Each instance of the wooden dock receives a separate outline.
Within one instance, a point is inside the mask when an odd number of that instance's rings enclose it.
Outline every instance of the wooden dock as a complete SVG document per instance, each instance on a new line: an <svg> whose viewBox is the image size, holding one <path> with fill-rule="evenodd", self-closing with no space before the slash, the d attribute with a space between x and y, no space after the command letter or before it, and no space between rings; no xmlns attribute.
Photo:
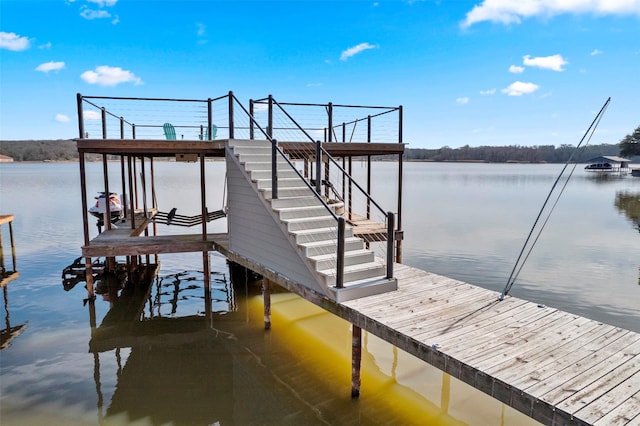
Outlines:
<svg viewBox="0 0 640 426"><path fill-rule="evenodd" d="M551 425L640 425L640 334L510 296L498 302L499 293L401 264L402 220L402 108L389 109L398 113L398 125L391 143L372 143L372 116L367 117L367 143L334 143L330 137L327 143L284 141L277 142L270 125L255 142L253 133L258 122L244 110L235 117L237 100L230 91L226 100L228 141L123 139L124 126L138 121L120 119L120 136L108 140L106 134L108 117L103 113L102 139L85 139L84 122L80 123L80 138L76 141L80 157L82 205L85 237L81 255L85 258L88 296L93 297L92 258L190 252L202 252L205 292L209 287L209 252L214 250L265 278L265 329L270 325L269 283L275 283L347 321L352 324L352 397L360 394L361 329L367 331L540 422ZM152 215L107 230L89 240L85 164L87 154L102 156L105 193L109 191L107 155L120 155L122 192L133 202L153 195L146 205L156 208L153 158L162 157L199 159L201 218L208 217L206 194L206 158L225 157L227 169L228 233L210 234L203 220L201 232L181 235L154 235L149 235ZM393 213L381 210L391 232L369 219L369 213L357 215L347 201L340 216L350 222L348 230L341 219L326 218L328 207L320 185L337 171L350 191L354 188L371 195L371 169L368 165L366 191L352 180L345 168L330 160L332 156L342 157L351 166L352 157L382 155L398 158L397 228ZM280 148L289 158L304 160L305 176L281 166L291 163L277 156ZM387 240L386 259L375 258L368 244ZM249 121L249 139L234 138L234 123ZM207 105L207 128L212 129L213 99L197 101ZM347 258L347 230L368 246L351 245ZM162 121L135 127L161 131ZM164 99L117 98L121 101L168 101ZM195 133L197 126L185 122L181 128ZM78 113L82 117L83 97L78 93ZM216 115L217 128L223 128L223 116ZM306 198L315 200L310 205L296 204ZM316 189L312 189L306 180L315 177ZM269 123L273 123L273 108L269 108ZM331 119L325 128L336 131ZM331 118L334 104L325 108ZM136 187L139 166L141 181ZM180 100L179 105L194 100Z"/></svg>
<svg viewBox="0 0 640 426"><path fill-rule="evenodd" d="M274 282L369 332L545 424L610 425L640 425L640 334L510 296L498 302L499 293L400 264L394 265L399 290L341 303L336 303L297 285L278 274L229 251L224 235L219 234L213 242L214 248L230 259L259 273Z"/></svg>
<svg viewBox="0 0 640 426"><path fill-rule="evenodd" d="M510 296L498 302L499 293L401 264L394 265L399 290L341 303L337 303L291 281L274 271L231 252L228 247L228 234L208 234L206 241L199 234L143 237L128 236L117 232L105 231L83 250L83 256L115 256L214 250L342 318L545 424L610 425L640 425L640 334Z"/></svg>

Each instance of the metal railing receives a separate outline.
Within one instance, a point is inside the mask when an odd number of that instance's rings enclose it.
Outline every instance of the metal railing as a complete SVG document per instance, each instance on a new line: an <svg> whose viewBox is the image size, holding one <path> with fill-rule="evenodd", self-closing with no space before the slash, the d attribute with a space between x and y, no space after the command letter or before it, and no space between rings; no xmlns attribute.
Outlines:
<svg viewBox="0 0 640 426"><path fill-rule="evenodd" d="M180 99L85 96L77 94L79 138L86 139L94 135L93 139L139 139L144 140L167 139L163 126L169 122L175 130L176 139L196 140L229 139L266 139L272 145L272 198L277 199L279 195L278 159L283 159L286 164L322 204L336 223L336 287L343 287L346 222L358 216L370 219L374 209L381 224L386 224L386 256L387 278L393 277L393 254L395 229L395 215L382 209L378 204L323 147L320 139L329 142L340 140L336 134L341 133L343 142L359 140L371 143L374 138L398 142L402 137L402 107L372 107L329 104L312 104L278 103L271 95L267 98L250 102L248 111L230 90L227 95L205 99ZM295 119L285 107L306 112L310 106L315 112L301 114L304 125ZM277 141L303 142L284 150ZM304 172L299 171L291 158L304 162ZM344 213L337 213L334 201L343 202ZM364 200L359 203L352 202L355 192ZM366 213L358 215L354 212L356 208L366 209ZM365 116L355 116L352 111L366 112ZM339 200L330 200L332 194ZM392 118L397 114L397 122Z"/></svg>

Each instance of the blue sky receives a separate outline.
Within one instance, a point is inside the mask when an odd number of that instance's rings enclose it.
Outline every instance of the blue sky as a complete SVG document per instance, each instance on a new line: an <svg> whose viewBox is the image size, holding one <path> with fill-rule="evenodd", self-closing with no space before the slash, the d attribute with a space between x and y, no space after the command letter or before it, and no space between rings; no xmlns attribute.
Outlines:
<svg viewBox="0 0 640 426"><path fill-rule="evenodd" d="M205 98L221 96L231 89L242 102L271 95L282 102L404 106L404 140L411 147L576 144L608 97L613 98L592 143L616 143L640 125L640 0L412 0L374 1L124 0L0 0L0 140L77 138L76 94L103 96Z"/></svg>

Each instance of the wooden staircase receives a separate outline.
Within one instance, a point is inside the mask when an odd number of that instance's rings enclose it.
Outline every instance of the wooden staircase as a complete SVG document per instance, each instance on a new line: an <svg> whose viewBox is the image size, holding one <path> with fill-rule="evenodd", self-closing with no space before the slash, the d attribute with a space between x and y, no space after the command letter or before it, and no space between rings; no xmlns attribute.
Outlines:
<svg viewBox="0 0 640 426"><path fill-rule="evenodd" d="M271 143L267 141L245 140L230 140L227 149L227 161L233 163L239 168L273 219L274 226L278 227L299 256L300 261L315 279L315 285L303 283L339 302L395 290L398 288L396 278L386 278L386 266L383 260L375 256L374 252L366 248L363 239L355 237L351 226L345 225L343 288L336 288L337 264L337 235L338 223L334 215L343 209L343 203L330 204L333 214L282 156L278 153L278 197L273 199L271 175L272 153ZM229 188L229 198L233 197L233 188ZM282 253L274 252L270 256L280 256ZM235 214L231 208L229 216ZM230 227L230 237L233 231Z"/></svg>

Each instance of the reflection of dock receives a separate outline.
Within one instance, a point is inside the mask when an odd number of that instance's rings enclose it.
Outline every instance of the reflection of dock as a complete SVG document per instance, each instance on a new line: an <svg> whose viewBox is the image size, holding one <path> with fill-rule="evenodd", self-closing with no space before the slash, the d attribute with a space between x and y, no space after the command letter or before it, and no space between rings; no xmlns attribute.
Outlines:
<svg viewBox="0 0 640 426"><path fill-rule="evenodd" d="M82 124L79 145L85 236L82 252L89 271L92 257L140 256L165 253L202 252L205 294L210 293L209 252L215 249L230 260L263 276L265 329L270 327L269 287L272 282L295 293L352 324L352 396L359 396L363 329L535 419L548 424L625 424L637 421L640 392L640 334L511 297L498 301L498 293L401 264L402 136L401 121L390 138L398 143L378 145L371 140L376 128L371 121L383 113L352 122L366 122L367 143L335 142L329 136L327 141L290 142L289 148L272 132L286 132L292 124L274 126L273 111L281 106L269 98L269 117L260 123L230 94L225 99L225 114L216 114L216 127L228 131L228 139L205 142L194 140L155 141L135 139L135 129L160 128L162 123L141 124L132 118L126 125L136 123L130 140L123 139L125 120L120 118L119 139L109 140L106 135L107 122L120 114L103 115L103 139L85 140ZM153 227L153 232L122 232L106 224L107 230L94 239L89 239L86 212L85 154L103 154L105 192L110 192L106 162L107 154L121 155L120 181L132 207L137 207L137 192L156 209L153 170L153 157L198 156L200 168L201 231L189 234L159 235L148 214L140 224L135 217L127 229L136 230L140 226ZM384 155L398 158L398 214L382 209L371 197L369 162L366 190L351 178L352 156ZM225 185L227 198L226 232L214 234L207 231L207 188L209 184ZM206 157L225 157L226 180L206 180ZM150 179L143 178L139 189L134 184L138 161L144 178L147 161L151 164ZM325 135L334 135L339 127L345 136L347 123L335 127L330 116ZM207 128L213 127L213 98L207 101ZM326 182L334 178L331 186L342 203L333 203ZM294 137L309 136L305 129L295 127ZM332 113L335 104L323 106L322 117ZM202 126L194 123L184 123L185 132ZM93 284L88 272L87 289L93 297ZM330 151L344 155L341 166ZM304 161L302 172L290 159ZM276 116L276 122L291 118L288 114ZM83 98L79 96L79 114L82 118ZM245 132L243 137L233 136L235 132Z"/></svg>
<svg viewBox="0 0 640 426"><path fill-rule="evenodd" d="M4 304L6 313L5 320L5 328L0 331L0 351L9 347L13 339L20 335L26 328L28 324L23 324L16 326L11 326L10 319L8 295L7 285L19 277L19 273L16 268L16 263L15 244L13 230L13 215L0 215L0 226L4 225L8 225L9 229L12 260L12 270L7 270L5 266L4 251L2 236L2 230L0 227L0 269L1 275L0 286L3 290Z"/></svg>
<svg viewBox="0 0 640 426"><path fill-rule="evenodd" d="M0 228L0 274L1 272L0 286L5 287L10 282L18 278L19 277L19 273L16 268L15 241L14 243L13 225L14 215L0 215L0 226L7 224L9 228L12 260L12 265L13 269L7 270L5 266L4 249L2 235L2 231Z"/></svg>

